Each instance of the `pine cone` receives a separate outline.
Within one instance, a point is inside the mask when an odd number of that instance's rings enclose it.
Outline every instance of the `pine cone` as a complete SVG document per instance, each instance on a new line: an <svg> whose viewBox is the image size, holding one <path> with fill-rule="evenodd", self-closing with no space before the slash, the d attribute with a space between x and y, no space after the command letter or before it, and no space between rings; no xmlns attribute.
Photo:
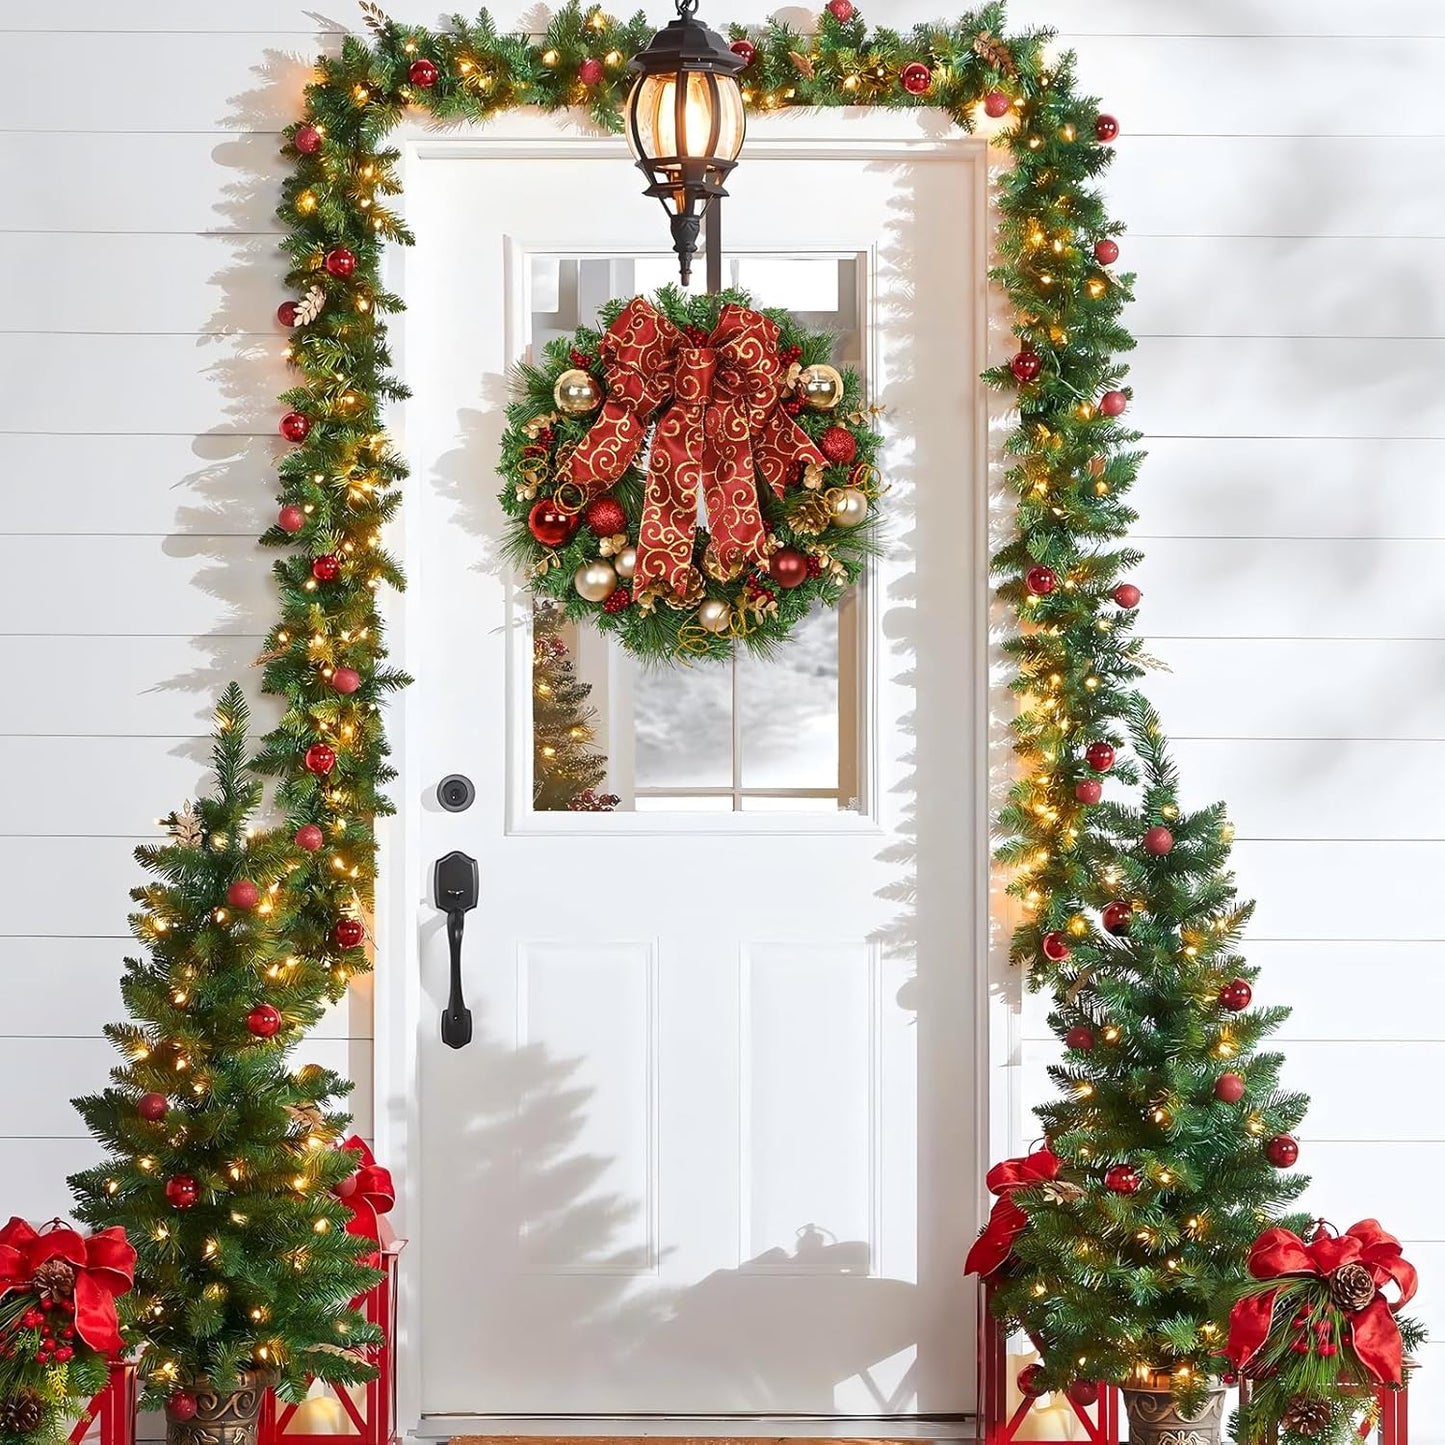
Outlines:
<svg viewBox="0 0 1445 1445"><path fill-rule="evenodd" d="M826 495L821 493L812 493L791 511L787 520L793 531L803 535L818 535L827 530L833 523L832 502Z"/></svg>
<svg viewBox="0 0 1445 1445"><path fill-rule="evenodd" d="M37 1430L43 1421L45 1411L44 1402L39 1392L26 1388L22 1388L13 1395L0 1402L0 1434L23 1435Z"/></svg>
<svg viewBox="0 0 1445 1445"><path fill-rule="evenodd" d="M1377 1290L1370 1269L1356 1261L1340 1266L1329 1279L1331 1300L1342 1309L1356 1312L1366 1307L1375 1297Z"/></svg>
<svg viewBox="0 0 1445 1445"><path fill-rule="evenodd" d="M57 1300L70 1297L74 1291L76 1272L70 1263L62 1259L53 1258L36 1267L31 1284L41 1299Z"/></svg>
<svg viewBox="0 0 1445 1445"><path fill-rule="evenodd" d="M1001 73L1012 77L1018 75L1018 66L1011 51L1007 45L988 31L983 31L975 37L973 48L976 55L986 63Z"/></svg>
<svg viewBox="0 0 1445 1445"><path fill-rule="evenodd" d="M1330 1425L1331 1409L1328 1402L1295 1396L1281 1417L1280 1424L1283 1429L1304 1436L1315 1436L1324 1432Z"/></svg>

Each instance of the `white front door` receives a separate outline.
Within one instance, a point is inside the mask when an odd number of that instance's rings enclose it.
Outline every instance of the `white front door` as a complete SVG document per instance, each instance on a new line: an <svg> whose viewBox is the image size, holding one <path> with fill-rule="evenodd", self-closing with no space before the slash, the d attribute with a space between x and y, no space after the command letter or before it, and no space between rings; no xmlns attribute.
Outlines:
<svg viewBox="0 0 1445 1445"><path fill-rule="evenodd" d="M729 264L760 304L788 306L841 331L840 345L887 410L888 551L848 609L820 617L774 664L645 673L588 637L572 638L623 804L615 813L534 812L531 801L532 603L499 557L495 465L510 366L543 341L592 315L609 290L647 289L669 273L665 219L616 143L579 138L533 116L504 136L413 143L406 206L420 245L404 259L403 369L416 394L401 418L415 473L405 533L412 589L402 615L406 663L419 679L404 703L402 802L407 904L421 938L411 1016L390 1022L415 1038L416 1099L391 1099L416 1129L409 1160L418 1283L406 1338L421 1361L420 1409L438 1434L472 1414L958 1414L973 1403L973 1292L960 1267L976 1228L983 927L981 762L983 553L978 383L982 282L978 149L930 138L919 118L856 115L756 125L725 212ZM447 930L430 894L433 860L455 849L478 860L481 904L467 917L462 962L475 1037L455 1052L438 1037L448 978ZM435 801L438 780L457 772L475 783L475 804L454 814Z"/></svg>

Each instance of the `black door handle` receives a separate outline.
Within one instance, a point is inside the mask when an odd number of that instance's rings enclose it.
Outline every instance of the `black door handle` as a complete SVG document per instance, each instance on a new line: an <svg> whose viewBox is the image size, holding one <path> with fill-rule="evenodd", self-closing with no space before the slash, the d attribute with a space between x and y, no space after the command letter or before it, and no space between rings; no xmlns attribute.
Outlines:
<svg viewBox="0 0 1445 1445"><path fill-rule="evenodd" d="M434 894L436 906L446 912L450 962L450 980L448 1004L441 1017L441 1037L446 1046L455 1049L464 1048L472 1040L472 1016L464 1000L461 953L466 913L477 906L479 895L479 872L476 860L458 850L437 859L434 872Z"/></svg>

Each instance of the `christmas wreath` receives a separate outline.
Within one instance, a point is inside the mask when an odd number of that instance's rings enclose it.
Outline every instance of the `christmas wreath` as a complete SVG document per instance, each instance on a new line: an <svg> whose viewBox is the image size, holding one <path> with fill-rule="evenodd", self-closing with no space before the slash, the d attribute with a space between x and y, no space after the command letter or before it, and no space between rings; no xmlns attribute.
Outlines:
<svg viewBox="0 0 1445 1445"><path fill-rule="evenodd" d="M877 547L880 438L854 372L832 366L833 338L801 329L783 310L756 310L744 291L690 297L670 286L649 297L612 301L601 311L602 332L584 328L547 346L540 364L519 366L501 456L507 551L535 594L562 602L569 617L593 622L637 656L657 660L726 657L737 641L760 654L774 649L817 602L835 605Z"/></svg>

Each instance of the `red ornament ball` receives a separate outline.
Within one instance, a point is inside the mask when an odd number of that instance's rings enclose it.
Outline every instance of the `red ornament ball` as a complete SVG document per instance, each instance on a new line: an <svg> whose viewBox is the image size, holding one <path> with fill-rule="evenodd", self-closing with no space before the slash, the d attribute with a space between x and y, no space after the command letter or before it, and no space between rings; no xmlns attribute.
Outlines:
<svg viewBox="0 0 1445 1445"><path fill-rule="evenodd" d="M1123 608L1132 610L1138 606L1142 597L1142 593L1138 587L1132 584L1125 583L1119 585L1114 591L1113 596L1115 603Z"/></svg>
<svg viewBox="0 0 1445 1445"><path fill-rule="evenodd" d="M1111 239L1105 238L1096 243L1094 249L1095 258L1103 265L1112 265L1117 261L1120 253L1118 244Z"/></svg>
<svg viewBox="0 0 1445 1445"><path fill-rule="evenodd" d="M1096 741L1089 745L1085 754L1088 764L1095 772L1105 773L1111 770L1115 764L1116 754L1113 746L1103 741Z"/></svg>
<svg viewBox="0 0 1445 1445"><path fill-rule="evenodd" d="M900 74L900 84L907 93L914 96L925 95L932 86L933 73L929 66L920 62L912 62L904 66Z"/></svg>
<svg viewBox="0 0 1445 1445"><path fill-rule="evenodd" d="M167 1181L165 1187L165 1196L173 1208L183 1210L193 1207L199 1199L199 1183L192 1175L177 1175Z"/></svg>
<svg viewBox="0 0 1445 1445"><path fill-rule="evenodd" d="M1109 143L1116 139L1120 132L1120 125L1117 119L1111 115L1101 114L1096 118L1095 131L1097 140L1102 143Z"/></svg>
<svg viewBox="0 0 1445 1445"><path fill-rule="evenodd" d="M1067 961L1072 955L1065 936L1061 931L1050 931L1041 938L1041 950L1045 958L1052 962L1059 963Z"/></svg>
<svg viewBox="0 0 1445 1445"><path fill-rule="evenodd" d="M1068 1387L1066 1392L1069 1400L1075 1404L1087 1407L1096 1404L1099 1398L1100 1388L1096 1382L1085 1380L1074 1380Z"/></svg>
<svg viewBox="0 0 1445 1445"><path fill-rule="evenodd" d="M194 1418L197 1412L198 1406L195 1396L185 1391L176 1391L167 1399L166 1410L170 1418L178 1422L187 1422Z"/></svg>
<svg viewBox="0 0 1445 1445"><path fill-rule="evenodd" d="M1230 1011L1241 1011L1249 1007L1252 1001L1252 988L1248 981L1241 978L1237 978L1222 987L1218 996L1221 1007Z"/></svg>
<svg viewBox="0 0 1445 1445"><path fill-rule="evenodd" d="M1132 1165L1118 1164L1111 1167L1105 1175L1105 1185L1112 1192L1131 1196L1139 1190L1141 1183L1140 1175Z"/></svg>
<svg viewBox="0 0 1445 1445"><path fill-rule="evenodd" d="M1068 1048L1081 1052L1091 1052L1095 1044L1095 1038L1092 1029L1085 1025L1077 1025L1070 1028L1064 1036L1064 1042Z"/></svg>
<svg viewBox="0 0 1445 1445"><path fill-rule="evenodd" d="M306 514L300 505L289 504L282 507L278 513L278 526L287 533L295 534L302 530L306 524Z"/></svg>
<svg viewBox="0 0 1445 1445"><path fill-rule="evenodd" d="M855 13L855 8L851 0L828 0L827 9L829 14L840 23L847 23L852 20Z"/></svg>
<svg viewBox="0 0 1445 1445"><path fill-rule="evenodd" d="M345 667L337 667L331 677L330 682L333 689L340 693L348 695L356 692L362 683L361 675L353 669Z"/></svg>
<svg viewBox="0 0 1445 1445"><path fill-rule="evenodd" d="M1029 570L1025 578L1025 585L1030 594L1041 597L1050 595L1057 588L1058 580L1056 573L1048 567L1038 566Z"/></svg>
<svg viewBox="0 0 1445 1445"><path fill-rule="evenodd" d="M784 547L774 552L768 562L768 571L770 578L783 588L790 590L800 585L809 578L808 557L796 548Z"/></svg>
<svg viewBox="0 0 1445 1445"><path fill-rule="evenodd" d="M1125 393L1119 390L1112 390L1103 394L1100 399L1098 408L1101 414L1111 418L1115 418L1123 414L1127 407L1128 399Z"/></svg>
<svg viewBox="0 0 1445 1445"><path fill-rule="evenodd" d="M342 278L352 276L357 264L355 254L346 247L337 247L326 254L324 263L326 270L335 276Z"/></svg>
<svg viewBox="0 0 1445 1445"><path fill-rule="evenodd" d="M408 70L408 76L410 83L421 88L429 88L435 85L439 77L439 70L435 63L425 58L418 58L411 63Z"/></svg>
<svg viewBox="0 0 1445 1445"><path fill-rule="evenodd" d="M285 439L294 443L304 442L309 433L311 423L306 416L298 412L289 412L282 417L279 424L279 432Z"/></svg>
<svg viewBox="0 0 1445 1445"><path fill-rule="evenodd" d="M329 745L317 743L309 747L304 756L304 764L307 770L319 776L329 775L336 763L337 755Z"/></svg>
<svg viewBox="0 0 1445 1445"><path fill-rule="evenodd" d="M1074 793L1076 800L1085 805L1091 806L1099 803L1102 797L1102 785L1099 781L1092 779L1084 779L1075 784Z"/></svg>
<svg viewBox="0 0 1445 1445"><path fill-rule="evenodd" d="M294 327L297 323L297 316L298 304L293 300L285 300L278 306L276 316L279 323L288 328Z"/></svg>
<svg viewBox="0 0 1445 1445"><path fill-rule="evenodd" d="M1265 1147L1266 1156L1271 1164L1277 1168L1290 1168L1297 1162L1300 1150L1298 1142L1289 1134L1280 1134L1270 1139Z"/></svg>
<svg viewBox="0 0 1445 1445"><path fill-rule="evenodd" d="M581 83L588 86L594 86L600 83L604 77L604 70L603 63L594 57L589 57L581 62L578 71L578 78Z"/></svg>
<svg viewBox="0 0 1445 1445"><path fill-rule="evenodd" d="M1214 1097L1220 1101L1231 1104L1239 1102L1244 1096L1246 1089L1246 1082L1242 1076L1232 1071L1220 1075L1214 1086Z"/></svg>
<svg viewBox="0 0 1445 1445"><path fill-rule="evenodd" d="M1115 936L1124 936L1128 933L1132 919L1133 909L1129 903L1117 900L1105 906L1101 913L1101 922L1107 932Z"/></svg>
<svg viewBox="0 0 1445 1445"><path fill-rule="evenodd" d="M301 826L295 834L295 842L303 851L312 852L319 850L324 844L324 832L317 824L309 823Z"/></svg>
<svg viewBox="0 0 1445 1445"><path fill-rule="evenodd" d="M730 50L742 59L744 69L752 66L756 59L756 46L750 41L746 39L739 39L731 43Z"/></svg>
<svg viewBox="0 0 1445 1445"><path fill-rule="evenodd" d="M1044 1393L1040 1378L1043 1372L1042 1364L1034 1363L1022 1368L1017 1377L1017 1384L1021 1394L1032 1398Z"/></svg>
<svg viewBox="0 0 1445 1445"><path fill-rule="evenodd" d="M857 443L852 433L843 427L833 426L824 432L819 445L825 457L834 464L844 465L853 461L857 453Z"/></svg>
<svg viewBox="0 0 1445 1445"><path fill-rule="evenodd" d="M1174 838L1170 830L1162 826L1154 826L1147 830L1143 839L1143 845L1146 852L1154 856L1163 856L1171 852L1174 845Z"/></svg>
<svg viewBox="0 0 1445 1445"><path fill-rule="evenodd" d="M363 942L365 935L364 927L359 919L352 917L344 917L338 921L333 930L333 937L338 947L345 949L357 947Z"/></svg>
<svg viewBox="0 0 1445 1445"><path fill-rule="evenodd" d="M297 151L303 154L313 154L319 149L322 141L322 135L318 128L310 124L303 124L294 132L293 143Z"/></svg>
<svg viewBox="0 0 1445 1445"><path fill-rule="evenodd" d="M1040 375L1042 368L1042 359L1037 353L1030 350L1022 350L1015 355L1010 363L1010 369L1016 381L1022 384L1032 382Z"/></svg>
<svg viewBox="0 0 1445 1445"><path fill-rule="evenodd" d="M247 1016L247 1027L251 1034L259 1038L270 1039L280 1031L283 1022L281 1013L272 1005L263 1003L254 1007Z"/></svg>
<svg viewBox="0 0 1445 1445"><path fill-rule="evenodd" d="M590 503L583 514L588 527L597 537L606 537L625 532L627 528L626 512L616 497L602 496Z"/></svg>
<svg viewBox="0 0 1445 1445"><path fill-rule="evenodd" d="M147 1092L141 1096L137 1102L137 1112L142 1119L152 1123L159 1122L165 1118L169 1109L169 1103L165 1095L158 1092Z"/></svg>
<svg viewBox="0 0 1445 1445"><path fill-rule="evenodd" d="M546 547L561 546L571 539L579 524L578 515L559 510L551 499L542 499L535 503L529 512L528 521L529 531L540 544Z"/></svg>
<svg viewBox="0 0 1445 1445"><path fill-rule="evenodd" d="M1006 115L1011 107L1011 98L1005 93L998 90L992 90L984 97L983 106L985 114L991 118L998 119Z"/></svg>
<svg viewBox="0 0 1445 1445"><path fill-rule="evenodd" d="M227 902L232 908L243 911L253 909L259 901L260 892L256 884L248 879L238 879L230 884L227 891Z"/></svg>
<svg viewBox="0 0 1445 1445"><path fill-rule="evenodd" d="M340 573L341 567L340 558L334 554L323 554L314 558L311 569L314 579L323 582L331 582L336 580Z"/></svg>

